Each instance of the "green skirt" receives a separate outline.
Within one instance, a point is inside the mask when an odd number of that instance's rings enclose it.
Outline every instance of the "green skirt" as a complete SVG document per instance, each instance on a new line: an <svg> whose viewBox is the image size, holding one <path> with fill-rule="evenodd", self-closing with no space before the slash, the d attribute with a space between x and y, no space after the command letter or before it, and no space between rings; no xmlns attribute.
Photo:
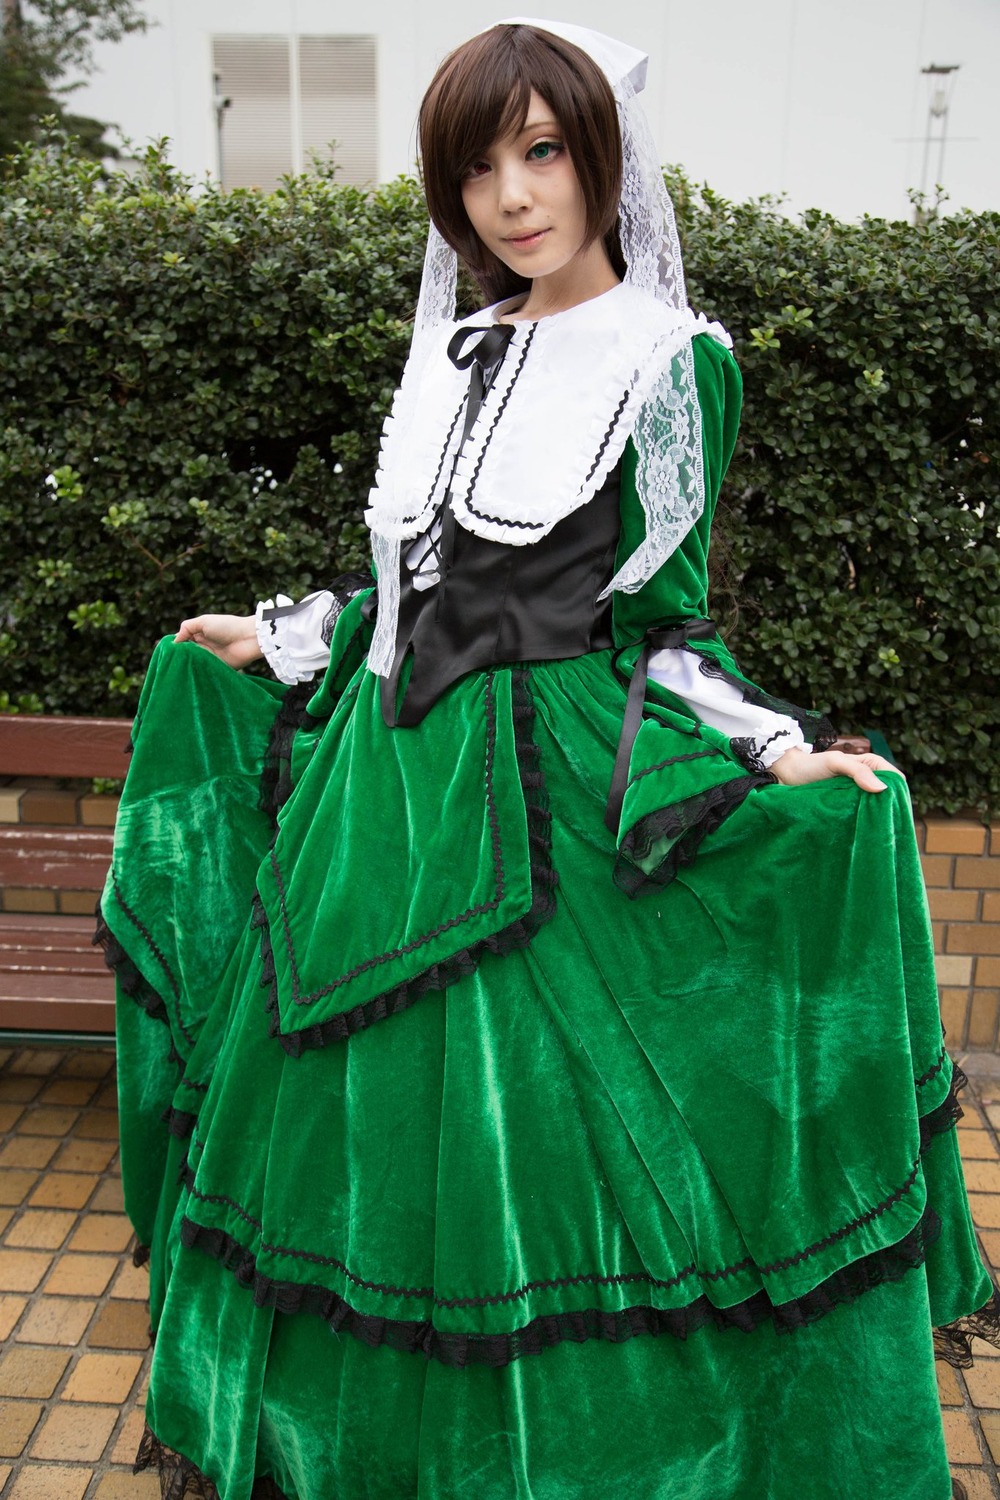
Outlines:
<svg viewBox="0 0 1000 1500"><path fill-rule="evenodd" d="M828 1500L947 1500L950 1489L933 1369L932 1327L973 1313L993 1291L976 1249L957 1152L955 1082L941 1036L929 930L905 782L891 773L881 794L862 794L844 778L794 790L743 769L728 742L651 684L616 839L603 822L629 673L607 653L463 677L415 729L383 726L356 602L339 619L326 681L305 691L234 673L202 649L160 643L143 693L103 910L118 978L122 1156L127 1210L151 1258L151 1310L156 1333L145 1454L173 1449L179 1470L209 1476L223 1500L276 1495L298 1500Z"/></svg>

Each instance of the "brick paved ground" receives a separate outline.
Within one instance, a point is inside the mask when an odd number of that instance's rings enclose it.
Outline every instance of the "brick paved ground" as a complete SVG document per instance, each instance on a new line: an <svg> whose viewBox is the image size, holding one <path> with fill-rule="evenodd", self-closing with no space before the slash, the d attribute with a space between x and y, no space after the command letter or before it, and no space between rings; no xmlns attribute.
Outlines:
<svg viewBox="0 0 1000 1500"><path fill-rule="evenodd" d="M0 1050L0 1339L0 1497L4 1500L158 1500L159 1486L151 1475L132 1476L131 1463L141 1434L148 1350L145 1272L132 1267L117 1164L117 1122L113 1051ZM970 1500L1000 1500L1000 1352L977 1342L977 1364L965 1373L938 1366L942 1407L953 1472L964 1481ZM973 1213L986 1257L1000 1272L1000 1076L994 1059L970 1059L970 1068L980 1060L986 1071L973 1077L959 1129Z"/></svg>

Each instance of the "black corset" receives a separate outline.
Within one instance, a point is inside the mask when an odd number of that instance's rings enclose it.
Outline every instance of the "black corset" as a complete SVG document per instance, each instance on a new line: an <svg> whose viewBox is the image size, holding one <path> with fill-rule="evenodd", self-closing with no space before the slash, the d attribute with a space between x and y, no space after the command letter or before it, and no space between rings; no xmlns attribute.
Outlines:
<svg viewBox="0 0 1000 1500"><path fill-rule="evenodd" d="M424 591L416 589L404 557L395 655L391 673L381 681L381 709L387 726L417 725L448 686L467 672L499 664L575 657L611 646L611 600L597 602L597 595L611 577L620 528L620 464L592 500L558 523L546 537L530 545L516 546L484 540L455 525L447 568L438 584Z"/></svg>

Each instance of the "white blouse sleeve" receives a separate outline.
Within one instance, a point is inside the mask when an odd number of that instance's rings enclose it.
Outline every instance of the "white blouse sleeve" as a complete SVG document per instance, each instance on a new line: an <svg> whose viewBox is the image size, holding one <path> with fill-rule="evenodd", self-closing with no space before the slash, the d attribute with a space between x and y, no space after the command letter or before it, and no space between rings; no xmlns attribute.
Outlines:
<svg viewBox="0 0 1000 1500"><path fill-rule="evenodd" d="M737 685L714 676L707 676L699 670L698 653L680 648L654 650L649 656L648 675L685 702L700 719L733 739L748 741L755 761L766 770L790 747L811 751L796 720L745 701Z"/></svg>
<svg viewBox="0 0 1000 1500"><path fill-rule="evenodd" d="M307 596L296 605L286 596L278 594L275 600L266 600L258 603L255 614L257 639L264 656L278 680L288 685L311 680L329 664L330 647L323 637L323 626L335 602L332 590L322 590Z"/></svg>

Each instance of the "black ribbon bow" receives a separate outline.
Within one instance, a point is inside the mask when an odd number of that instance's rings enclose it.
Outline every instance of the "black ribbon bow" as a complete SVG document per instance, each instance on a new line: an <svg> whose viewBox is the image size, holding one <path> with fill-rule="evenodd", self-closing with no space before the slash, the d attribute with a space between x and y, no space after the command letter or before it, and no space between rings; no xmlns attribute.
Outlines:
<svg viewBox="0 0 1000 1500"><path fill-rule="evenodd" d="M467 370L475 361L484 371L495 365L506 351L515 331L515 324L494 323L485 327L469 326L461 328L450 340L447 351L449 359L460 370ZM470 338L479 335L479 341L470 349L464 348Z"/></svg>

